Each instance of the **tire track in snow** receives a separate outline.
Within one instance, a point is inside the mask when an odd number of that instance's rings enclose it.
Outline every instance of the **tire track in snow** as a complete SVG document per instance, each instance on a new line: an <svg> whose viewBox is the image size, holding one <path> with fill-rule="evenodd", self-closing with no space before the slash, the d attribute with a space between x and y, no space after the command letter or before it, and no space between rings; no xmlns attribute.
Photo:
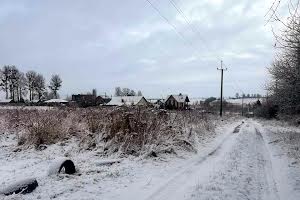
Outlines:
<svg viewBox="0 0 300 200"><path fill-rule="evenodd" d="M202 175L202 171L199 171L200 166L204 163L209 163L210 158L218 155L221 150L223 150L222 153L227 152L230 148L235 139L238 135L238 133L233 134L233 132L236 128L230 132L220 143L213 148L210 149L203 155L191 160L184 169L179 172L174 176L167 181L162 184L154 192L144 199L147 200L157 200L162 199L160 200L173 199L180 199L184 197L173 196L174 192L179 192L179 194L183 194L185 190L187 190L195 185L189 183L190 179L192 179L200 173ZM210 171L209 166L206 171ZM241 127L242 124L238 126ZM178 191L184 191L183 192Z"/></svg>
<svg viewBox="0 0 300 200"><path fill-rule="evenodd" d="M260 138L262 149L263 149L264 157L267 158L266 169L267 167L266 171L267 181L269 185L271 192L275 193L274 194L274 198L277 198L275 199L280 200L279 192L278 191L277 184L274 177L274 173L272 165L271 156L268 148L262 134L254 124L256 135Z"/></svg>
<svg viewBox="0 0 300 200"><path fill-rule="evenodd" d="M224 158L217 159L214 163L217 167L216 170L212 171L208 179L203 181L198 188L193 194L191 198L185 198L188 199L216 199L221 200L226 199L230 200L235 199L275 200L279 200L279 196L277 190L273 177L272 168L272 164L269 155L268 155L264 141L260 133L256 131L256 127L251 123L248 122L241 132L233 145L231 150L225 154L223 154Z"/></svg>
<svg viewBox="0 0 300 200"><path fill-rule="evenodd" d="M220 144L216 146L204 155L197 158L189 162L185 168L159 186L144 198L139 199L152 200L161 200L176 199L180 200L201 199L226 199L230 200L237 199L274 200L279 200L279 197L275 182L273 178L272 165L265 143L261 134L252 123L246 122L241 128L239 132L229 134Z"/></svg>

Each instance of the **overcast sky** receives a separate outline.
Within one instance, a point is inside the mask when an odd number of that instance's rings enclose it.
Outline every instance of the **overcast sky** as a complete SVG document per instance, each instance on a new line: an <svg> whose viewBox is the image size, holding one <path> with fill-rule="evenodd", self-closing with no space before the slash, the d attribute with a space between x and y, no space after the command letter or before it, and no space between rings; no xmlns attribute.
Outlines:
<svg viewBox="0 0 300 200"><path fill-rule="evenodd" d="M150 5L146 0L83 0L79 1L71 0L45 0L41 1L27 0L22 1L0 0L0 65L10 64L15 65L22 71L34 70L43 74L48 81L52 73L58 73L63 78L63 87L60 92L63 96L74 93L84 93L97 87L98 93L113 94L115 86L127 87L142 91L145 96L162 97L172 93L186 93L193 97L219 96L220 72L216 70L220 65L221 58L229 70L225 72L224 83L225 96L233 95L237 92L254 93L264 93L263 86L267 77L266 68L272 61L274 40L269 26L264 26L267 20L264 16L271 5L271 0L204 0L174 0L179 9L181 9L193 25L193 31L180 14L168 0L150 0L177 30L181 36Z"/></svg>

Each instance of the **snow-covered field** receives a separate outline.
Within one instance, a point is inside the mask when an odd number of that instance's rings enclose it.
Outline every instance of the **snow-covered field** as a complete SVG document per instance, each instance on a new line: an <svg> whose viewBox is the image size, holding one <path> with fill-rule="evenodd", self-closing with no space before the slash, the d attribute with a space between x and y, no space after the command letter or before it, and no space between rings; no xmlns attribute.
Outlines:
<svg viewBox="0 0 300 200"><path fill-rule="evenodd" d="M262 101L262 98L243 98L245 99L239 98L241 99L226 99L226 102L237 105L248 104L255 104L258 100Z"/></svg>
<svg viewBox="0 0 300 200"><path fill-rule="evenodd" d="M125 157L118 163L106 166L102 163L119 158L112 156L104 158L101 152L80 150L75 140L70 140L52 145L42 151L37 151L31 148L19 151L16 144L17 140L14 134L1 133L0 138L0 188L19 179L36 177L40 185L32 194L22 195L15 195L8 197L0 197L4 199L87 199L128 200L139 199L173 199L260 199L273 200L280 199L296 200L300 199L300 161L299 157L300 137L300 128L284 127L275 122L261 122L249 119L245 120L245 124L240 120L223 122L216 130L215 134L208 134L202 137L199 143L197 154L181 152L177 155L171 154L163 154L156 158L132 157ZM64 175L64 174L48 176L48 169L53 159L62 156L70 157L74 162L79 172L74 175Z"/></svg>

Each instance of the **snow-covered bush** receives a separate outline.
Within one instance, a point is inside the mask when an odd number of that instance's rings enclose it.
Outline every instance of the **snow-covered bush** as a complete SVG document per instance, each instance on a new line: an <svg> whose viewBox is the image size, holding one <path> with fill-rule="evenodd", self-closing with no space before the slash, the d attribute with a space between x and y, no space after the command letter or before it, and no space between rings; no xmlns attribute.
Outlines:
<svg viewBox="0 0 300 200"><path fill-rule="evenodd" d="M146 108L139 108L135 109L125 108L124 108L113 111L110 115L110 122L106 128L102 139L107 142L105 148L108 152L118 152L128 154L138 155L141 154L167 152L175 152L174 149L180 149L184 150L195 151L194 144L195 134L200 134L208 130L213 131L213 126L207 118L202 114L196 111L173 111L171 112L163 110L158 110Z"/></svg>
<svg viewBox="0 0 300 200"><path fill-rule="evenodd" d="M30 116L26 125L26 131L25 133L26 143L35 145L37 147L44 144L52 144L57 142L67 137L67 131L66 127L64 127L63 123L66 116L66 113L57 111L39 111Z"/></svg>
<svg viewBox="0 0 300 200"><path fill-rule="evenodd" d="M254 111L254 114L257 118L258 117L269 119L276 118L278 114L278 106L274 105L273 106L270 102L269 104L262 104L262 105L257 107Z"/></svg>
<svg viewBox="0 0 300 200"><path fill-rule="evenodd" d="M16 133L18 137L18 145L33 145L37 147L44 144L52 144L57 142L62 139L66 138L68 131L68 127L64 126L64 122L68 117L68 112L63 110L39 110L17 109L12 110L7 110L4 112L6 117L5 119L7 128L9 132Z"/></svg>
<svg viewBox="0 0 300 200"><path fill-rule="evenodd" d="M46 110L26 110L10 111L5 115L10 117L6 120L13 131L11 132L19 133L19 145L33 145L36 147L43 145L53 144L72 137L78 140L80 150L91 150L96 149L99 151L103 150L103 154L113 154L113 153L134 155L149 154L156 155L160 153L175 153L177 150L192 151L196 150L197 143L204 134L214 132L215 125L210 117L205 114L195 110L185 111L168 111L149 108L133 107L129 107L111 108L104 107L88 109L82 108L73 108Z"/></svg>
<svg viewBox="0 0 300 200"><path fill-rule="evenodd" d="M105 109L86 109L85 112L86 112L85 116L85 120L87 127L88 130L92 133L100 133L103 129L104 127L107 122L106 117L107 119L107 110Z"/></svg>

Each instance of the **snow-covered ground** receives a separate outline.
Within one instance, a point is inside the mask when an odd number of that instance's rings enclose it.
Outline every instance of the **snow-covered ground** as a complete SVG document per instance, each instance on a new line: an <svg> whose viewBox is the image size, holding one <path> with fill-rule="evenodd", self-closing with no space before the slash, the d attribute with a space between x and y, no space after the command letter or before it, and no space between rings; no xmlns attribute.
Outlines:
<svg viewBox="0 0 300 200"><path fill-rule="evenodd" d="M101 152L93 151L80 151L76 142L72 140L53 145L42 151L37 151L33 149L29 149L19 152L16 146L16 136L3 133L0 137L0 188L19 179L36 177L40 185L33 193L26 195L17 195L1 198L6 199L105 199L113 200L152 199L173 199L193 199L264 199L271 200L281 199L296 200L300 199L300 164L299 160L300 132L299 128L283 128L275 122L260 122L253 120L246 120L242 125L242 120L237 120L217 128L217 134L208 135L203 138L197 154L186 153L182 152L178 156L165 154L157 158L129 157L123 158L120 163L109 165L102 164L117 157L102 158ZM52 160L60 156L70 157L74 161L79 172L75 175L57 175L48 176L48 169Z"/></svg>
<svg viewBox="0 0 300 200"><path fill-rule="evenodd" d="M238 99L225 99L225 101L232 104L239 105L246 104L244 105L249 104L255 104L258 100L262 101L262 98L243 98Z"/></svg>

